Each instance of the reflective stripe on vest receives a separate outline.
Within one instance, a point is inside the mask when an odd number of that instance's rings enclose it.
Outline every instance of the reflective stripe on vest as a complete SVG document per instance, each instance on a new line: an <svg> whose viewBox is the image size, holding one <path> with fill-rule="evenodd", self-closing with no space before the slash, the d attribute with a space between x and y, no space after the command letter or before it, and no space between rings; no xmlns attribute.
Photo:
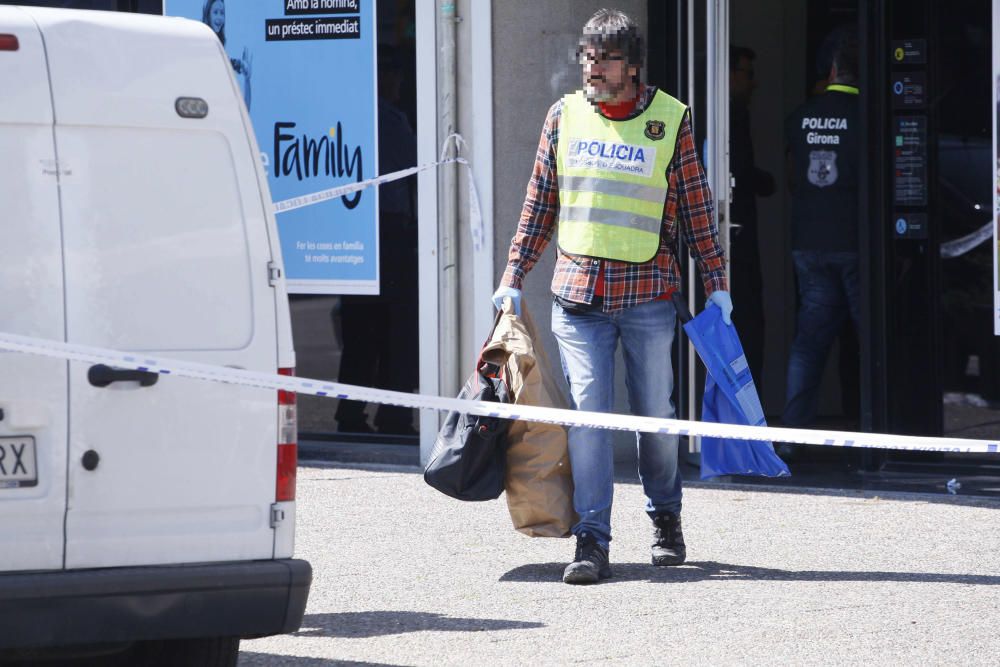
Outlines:
<svg viewBox="0 0 1000 667"><path fill-rule="evenodd" d="M626 197L656 203L664 203L664 191L659 188L622 182L596 177L584 177L559 175L557 179L560 193L583 192L595 192L599 191L606 194Z"/></svg>
<svg viewBox="0 0 1000 667"><path fill-rule="evenodd" d="M560 210L558 232L558 245L564 253L638 263L650 261L659 250L663 211L668 192L667 169L672 160L677 137L686 109L683 103L658 90L647 108L634 119L614 121L599 114L581 92L564 97L557 157Z"/></svg>

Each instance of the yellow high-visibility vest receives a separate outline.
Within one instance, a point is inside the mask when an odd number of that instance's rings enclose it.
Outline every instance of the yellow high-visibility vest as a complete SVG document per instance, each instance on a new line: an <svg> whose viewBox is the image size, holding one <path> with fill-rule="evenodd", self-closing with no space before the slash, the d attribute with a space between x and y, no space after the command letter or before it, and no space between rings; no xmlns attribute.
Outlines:
<svg viewBox="0 0 1000 667"><path fill-rule="evenodd" d="M667 169L673 158L677 136L687 108L683 103L658 90L648 107L636 117L626 120L611 120L601 115L580 91L564 97L557 152L557 168L559 195L558 246L567 254L640 263L651 260L659 250L663 213L668 191Z"/></svg>

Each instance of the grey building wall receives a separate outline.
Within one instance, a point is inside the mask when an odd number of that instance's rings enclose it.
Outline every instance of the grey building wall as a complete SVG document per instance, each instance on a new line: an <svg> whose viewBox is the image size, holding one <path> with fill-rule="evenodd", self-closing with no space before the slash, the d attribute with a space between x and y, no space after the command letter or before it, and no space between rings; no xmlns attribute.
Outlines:
<svg viewBox="0 0 1000 667"><path fill-rule="evenodd" d="M472 240L469 230L469 210L467 174L465 169L458 169L459 175L458 203L460 235L458 252L460 277L459 288L459 323L461 355L459 359L461 383L473 371L473 365L483 341L475 339L475 318L472 261L466 261L474 255ZM467 139L471 139L472 117L472 71L470 54L472 48L471 21L476 20L471 12L483 12L487 9L477 0L457 0L456 5L457 16L463 17L456 33L456 52L458 87L457 95L459 130ZM469 146L469 158L475 166L487 158L477 153L478 147L473 139Z"/></svg>
<svg viewBox="0 0 1000 667"><path fill-rule="evenodd" d="M494 126L494 261L495 283L499 284L506 262L510 242L517 226L543 123L549 107L563 95L581 87L581 68L570 59L583 25L600 7L613 6L629 14L646 34L647 0L617 0L613 3L599 0L506 0L492 3ZM524 287L524 302L536 321L544 345L554 373L561 378L558 352L551 330L551 305L550 286L556 254L553 242L527 277ZM634 435L616 432L618 458L634 457ZM626 411L625 390L619 359L616 391L617 411Z"/></svg>

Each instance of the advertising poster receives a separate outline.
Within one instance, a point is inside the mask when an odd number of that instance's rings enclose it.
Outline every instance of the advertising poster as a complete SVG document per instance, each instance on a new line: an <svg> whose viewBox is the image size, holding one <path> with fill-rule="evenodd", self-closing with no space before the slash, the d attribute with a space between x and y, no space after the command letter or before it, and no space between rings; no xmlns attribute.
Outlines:
<svg viewBox="0 0 1000 667"><path fill-rule="evenodd" d="M273 200L278 202L369 179L378 174L377 155L375 0L165 0L164 13L200 21L210 26L224 45L251 117ZM289 292L327 294L379 294L378 208L377 187L368 189L276 215Z"/></svg>

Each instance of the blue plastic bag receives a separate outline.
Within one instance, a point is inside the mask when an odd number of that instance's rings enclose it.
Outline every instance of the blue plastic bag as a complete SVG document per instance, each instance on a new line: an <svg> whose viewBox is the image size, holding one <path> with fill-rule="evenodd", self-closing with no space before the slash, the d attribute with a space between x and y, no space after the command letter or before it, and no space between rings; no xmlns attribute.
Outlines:
<svg viewBox="0 0 1000 667"><path fill-rule="evenodd" d="M727 325L722 321L721 310L712 303L704 311L683 325L686 332L708 371L703 399L702 420L708 422L766 426L766 420L735 326ZM771 442L764 441L703 437L701 443L701 479L722 475L747 475L773 477L791 476L788 467L775 453Z"/></svg>

